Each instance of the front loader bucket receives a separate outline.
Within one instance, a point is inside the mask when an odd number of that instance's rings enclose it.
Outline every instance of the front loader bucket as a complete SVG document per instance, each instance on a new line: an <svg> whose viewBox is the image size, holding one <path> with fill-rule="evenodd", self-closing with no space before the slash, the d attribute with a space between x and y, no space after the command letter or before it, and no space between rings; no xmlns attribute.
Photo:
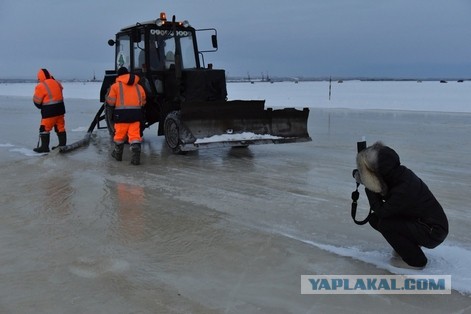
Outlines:
<svg viewBox="0 0 471 314"><path fill-rule="evenodd" d="M287 108L275 110L271 109L264 109L264 101L252 100L247 101L239 100L220 101L184 103L181 107L180 120L183 131L180 136L180 150L185 151L208 147L229 146L245 146L258 144L306 142L311 140L308 133L307 124L309 109L298 110L293 108Z"/></svg>

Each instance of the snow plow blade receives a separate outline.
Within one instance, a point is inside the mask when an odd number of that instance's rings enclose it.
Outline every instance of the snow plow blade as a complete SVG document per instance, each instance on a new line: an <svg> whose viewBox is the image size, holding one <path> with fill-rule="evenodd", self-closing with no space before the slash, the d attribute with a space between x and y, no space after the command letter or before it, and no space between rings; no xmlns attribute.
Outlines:
<svg viewBox="0 0 471 314"><path fill-rule="evenodd" d="M194 102L181 104L180 116L181 128L179 147L180 151L189 151L204 148L254 145L261 144L274 144L304 142L311 141L307 128L309 109L305 108L301 110L290 108L279 109L275 110L270 108L264 109L265 100L234 100L228 101Z"/></svg>

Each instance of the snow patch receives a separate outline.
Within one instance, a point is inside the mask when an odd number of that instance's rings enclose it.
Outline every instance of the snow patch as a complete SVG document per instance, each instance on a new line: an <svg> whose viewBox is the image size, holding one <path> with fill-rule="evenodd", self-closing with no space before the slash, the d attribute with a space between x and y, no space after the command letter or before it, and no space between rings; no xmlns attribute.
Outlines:
<svg viewBox="0 0 471 314"><path fill-rule="evenodd" d="M84 132L88 130L88 128L84 126L80 126L80 127L75 128L70 131L74 132Z"/></svg>
<svg viewBox="0 0 471 314"><path fill-rule="evenodd" d="M428 259L428 265L422 270L415 270L399 268L395 267L390 264L392 249L386 252L378 251L364 251L356 247L340 247L316 242L299 238L286 234L283 235L302 242L328 252L341 256L348 257L370 264L375 265L377 268L386 270L394 274L407 275L427 274L440 275L451 275L452 281L452 289L466 295L471 295L471 269L469 266L471 263L471 251L460 247L449 245L441 245L433 250L423 249Z"/></svg>
<svg viewBox="0 0 471 314"><path fill-rule="evenodd" d="M216 135L199 139L196 140L195 144L209 143L218 142L243 141L251 140L270 139L282 139L282 137L275 136L267 134L257 134L249 132L242 132L244 133L230 134Z"/></svg>

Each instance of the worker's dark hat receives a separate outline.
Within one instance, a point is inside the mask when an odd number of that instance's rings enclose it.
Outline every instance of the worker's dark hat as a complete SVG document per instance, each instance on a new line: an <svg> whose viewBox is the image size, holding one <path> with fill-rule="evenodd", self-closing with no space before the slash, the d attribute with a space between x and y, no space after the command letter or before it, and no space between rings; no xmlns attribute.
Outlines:
<svg viewBox="0 0 471 314"><path fill-rule="evenodd" d="M127 74L129 73L127 68L125 67L120 67L117 72L118 76L125 75L123 74Z"/></svg>

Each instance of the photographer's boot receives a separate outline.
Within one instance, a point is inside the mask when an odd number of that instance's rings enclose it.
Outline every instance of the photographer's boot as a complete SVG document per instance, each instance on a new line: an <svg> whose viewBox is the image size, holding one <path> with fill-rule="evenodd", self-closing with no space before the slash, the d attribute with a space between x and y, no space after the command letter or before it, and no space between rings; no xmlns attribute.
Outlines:
<svg viewBox="0 0 471 314"><path fill-rule="evenodd" d="M38 146L32 150L38 153L45 153L51 151L49 150L50 134L48 133L42 133L41 132L40 137L41 146Z"/></svg>
<svg viewBox="0 0 471 314"><path fill-rule="evenodd" d="M122 144L115 144L115 147L111 155L112 155L112 157L118 161L122 161L123 150L124 148L124 143Z"/></svg>
<svg viewBox="0 0 471 314"><path fill-rule="evenodd" d="M402 258L398 257L399 258L391 258L390 263L393 266L397 268L407 269L418 270L422 270L425 268L425 264L424 266L412 266L405 262Z"/></svg>
<svg viewBox="0 0 471 314"><path fill-rule="evenodd" d="M132 156L131 159L131 164L135 165L139 165L140 163L141 143L135 143L131 145Z"/></svg>

